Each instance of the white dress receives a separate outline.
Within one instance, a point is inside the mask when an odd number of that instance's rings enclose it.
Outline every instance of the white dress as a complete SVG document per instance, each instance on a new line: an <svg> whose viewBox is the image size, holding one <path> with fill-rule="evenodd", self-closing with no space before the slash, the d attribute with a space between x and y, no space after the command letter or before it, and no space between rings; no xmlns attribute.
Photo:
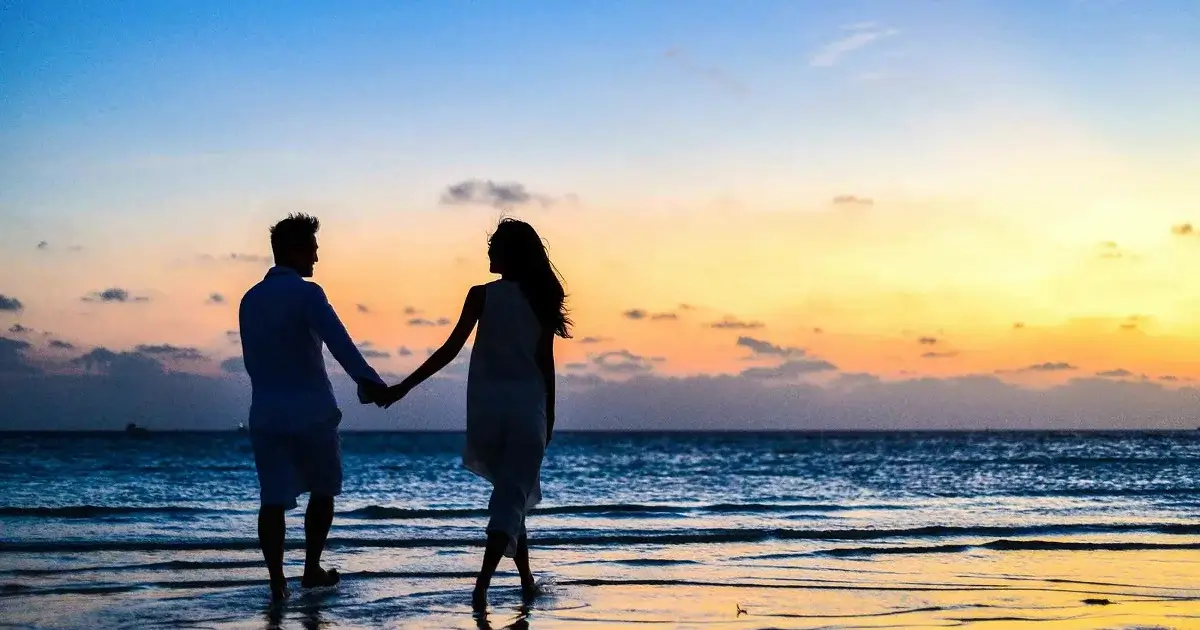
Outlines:
<svg viewBox="0 0 1200 630"><path fill-rule="evenodd" d="M546 445L546 394L544 377L537 365L536 352L542 328L519 285L514 281L498 280L485 285L485 300L471 354L467 390L467 437L463 455L463 466L494 484L489 506L488 532L502 531L510 537L506 556L515 552L517 538L525 531L525 514L541 500L540 469Z"/></svg>

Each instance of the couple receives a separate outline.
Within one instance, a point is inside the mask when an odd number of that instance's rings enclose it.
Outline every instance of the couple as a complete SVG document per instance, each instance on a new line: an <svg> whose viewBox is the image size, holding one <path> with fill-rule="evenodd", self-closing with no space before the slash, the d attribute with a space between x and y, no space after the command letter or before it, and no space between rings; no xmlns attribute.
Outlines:
<svg viewBox="0 0 1200 630"><path fill-rule="evenodd" d="M324 365L322 343L358 385L359 402L388 407L454 360L478 323L469 369L464 466L492 483L485 553L471 601L477 611L486 607L488 586L502 555L513 558L520 574L523 593L531 598L537 591L529 565L525 518L528 510L540 500L540 467L554 426L554 336L569 337L563 287L539 236L527 222L504 218L487 242L491 271L502 279L469 289L459 321L444 344L401 383L388 387L364 359L317 283L307 282L318 259L317 218L293 213L270 230L275 266L242 298L239 315L243 355L252 386L249 426L261 497L258 525L259 541L269 573L272 600L283 600L290 595L283 570L285 511L295 507L299 494L311 493L305 516L306 558L302 588L334 586L341 579L336 570L321 568L320 559L334 515L334 497L342 491L342 465L338 429L341 417Z"/></svg>

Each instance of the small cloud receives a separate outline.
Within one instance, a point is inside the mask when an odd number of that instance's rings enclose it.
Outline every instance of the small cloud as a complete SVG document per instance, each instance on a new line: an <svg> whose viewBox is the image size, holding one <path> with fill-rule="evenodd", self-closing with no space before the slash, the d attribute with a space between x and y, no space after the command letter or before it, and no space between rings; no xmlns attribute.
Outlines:
<svg viewBox="0 0 1200 630"><path fill-rule="evenodd" d="M75 345L69 342L55 339L49 342L49 347L56 349L67 350L75 350Z"/></svg>
<svg viewBox="0 0 1200 630"><path fill-rule="evenodd" d="M21 301L16 298L0 294L0 312L19 312L23 310L24 306Z"/></svg>
<svg viewBox="0 0 1200 630"><path fill-rule="evenodd" d="M1013 323L1012 327L1014 330L1018 330L1026 328L1026 324L1023 322L1018 321Z"/></svg>
<svg viewBox="0 0 1200 630"><path fill-rule="evenodd" d="M647 317L647 312L642 309L631 309L622 313L623 317L633 320L641 320Z"/></svg>
<svg viewBox="0 0 1200 630"><path fill-rule="evenodd" d="M585 370L589 367L589 363L573 362L567 363L564 367L568 370Z"/></svg>
<svg viewBox="0 0 1200 630"><path fill-rule="evenodd" d="M46 250L49 248L49 244L47 241L43 240L36 245L36 249L41 250Z"/></svg>
<svg viewBox="0 0 1200 630"><path fill-rule="evenodd" d="M552 206L555 200L549 196L532 193L522 184L511 182L496 182L489 180L470 179L448 186L441 196L441 204L446 205L487 205L500 209L504 209L536 203L544 207Z"/></svg>
<svg viewBox="0 0 1200 630"><path fill-rule="evenodd" d="M239 356L235 357L231 357L221 361L220 366L221 370L227 373L237 374L246 372L246 369L243 357Z"/></svg>
<svg viewBox="0 0 1200 630"><path fill-rule="evenodd" d="M621 350L606 352L591 358L591 363L601 371L613 373L623 373L627 374L647 372L653 370L652 359L637 355L627 350Z"/></svg>
<svg viewBox="0 0 1200 630"><path fill-rule="evenodd" d="M579 343L584 344L597 344L612 341L612 338L607 337L591 336L587 336L589 337L584 337L579 340Z"/></svg>
<svg viewBox="0 0 1200 630"><path fill-rule="evenodd" d="M835 386L850 386L879 383L881 379L876 375L868 373L841 373L835 382Z"/></svg>
<svg viewBox="0 0 1200 630"><path fill-rule="evenodd" d="M679 316L675 313L667 312L653 313L650 318L653 321L671 321L678 320Z"/></svg>
<svg viewBox="0 0 1200 630"><path fill-rule="evenodd" d="M241 253L231 253L224 259L233 262L260 264L273 264L274 260L272 256Z"/></svg>
<svg viewBox="0 0 1200 630"><path fill-rule="evenodd" d="M215 293L210 294L206 301L206 303L214 305L220 305L225 303L226 301L225 297L222 294L213 292Z"/></svg>
<svg viewBox="0 0 1200 630"><path fill-rule="evenodd" d="M1097 372L1096 371L1096 376L1102 377L1119 378L1123 378L1133 376L1133 372L1122 368Z"/></svg>
<svg viewBox="0 0 1200 630"><path fill-rule="evenodd" d="M753 367L742 371L741 375L746 378L759 379L767 379L788 378L829 371L834 371L838 368L828 361L817 359L801 359L797 360L789 360L778 366L770 367Z"/></svg>
<svg viewBox="0 0 1200 630"><path fill-rule="evenodd" d="M754 329L759 329L764 327L763 323L755 321L742 321L728 316L720 321L709 324L709 328L720 329L743 330Z"/></svg>
<svg viewBox="0 0 1200 630"><path fill-rule="evenodd" d="M1017 371L1030 372L1042 372L1071 371L1079 368L1066 362L1043 362L1045 363L1035 364L1022 368Z"/></svg>
<svg viewBox="0 0 1200 630"><path fill-rule="evenodd" d="M810 58L810 66L817 67L832 67L844 56L854 51L865 47L884 38L897 34L898 30L886 28L871 22L863 22L842 27L848 34L827 44L816 51Z"/></svg>
<svg viewBox="0 0 1200 630"><path fill-rule="evenodd" d="M1171 230L1172 234L1179 236L1191 236L1197 233L1193 225L1190 222L1172 226Z"/></svg>
<svg viewBox="0 0 1200 630"><path fill-rule="evenodd" d="M917 339L918 344L925 345L934 345L938 343L938 339L934 337L930 336L922 336Z"/></svg>
<svg viewBox="0 0 1200 630"><path fill-rule="evenodd" d="M364 358L388 358L391 356L388 352L376 349L371 341L364 341L357 344L357 347Z"/></svg>
<svg viewBox="0 0 1200 630"><path fill-rule="evenodd" d="M197 348L191 347L181 347L168 344L147 345L143 344L135 346L135 351L141 354L158 358L165 358L179 360L202 360L206 358Z"/></svg>
<svg viewBox="0 0 1200 630"><path fill-rule="evenodd" d="M823 328L818 327L814 327L811 331L815 334L823 334L824 332Z"/></svg>
<svg viewBox="0 0 1200 630"><path fill-rule="evenodd" d="M413 351L405 346L402 346L397 349L397 356L406 357L414 355Z"/></svg>
<svg viewBox="0 0 1200 630"><path fill-rule="evenodd" d="M1169 382L1176 382L1180 380L1178 377L1171 375L1163 375L1158 377L1158 381Z"/></svg>
<svg viewBox="0 0 1200 630"><path fill-rule="evenodd" d="M927 359L950 358L956 357L959 353L956 351L947 351L945 352L927 352L922 354L921 357Z"/></svg>
<svg viewBox="0 0 1200 630"><path fill-rule="evenodd" d="M8 330L10 333L17 334L26 334L34 332L33 329L26 327L19 323L13 323Z"/></svg>
<svg viewBox="0 0 1200 630"><path fill-rule="evenodd" d="M225 333L226 338L232 343L240 343L240 332L236 330L226 330Z"/></svg>
<svg viewBox="0 0 1200 630"><path fill-rule="evenodd" d="M410 316L419 314L422 312L421 309L416 308L412 306L406 306L403 311L404 314Z"/></svg>
<svg viewBox="0 0 1200 630"><path fill-rule="evenodd" d="M678 48L671 48L664 52L665 57L686 73L700 77L719 89L736 96L741 96L749 93L749 88L744 82L713 65L697 63L685 50Z"/></svg>
<svg viewBox="0 0 1200 630"><path fill-rule="evenodd" d="M408 320L407 324L410 326L431 327L439 327L448 326L451 322L448 318L442 317L435 320L424 318L415 318Z"/></svg>
<svg viewBox="0 0 1200 630"><path fill-rule="evenodd" d="M697 310L697 307L693 305L685 303L678 304L678 310L687 311Z"/></svg>
<svg viewBox="0 0 1200 630"><path fill-rule="evenodd" d="M805 355L806 351L802 348L792 347L785 347L774 344L767 341L745 336L739 336L736 342L736 346L748 348L755 356L801 357Z"/></svg>
<svg viewBox="0 0 1200 630"><path fill-rule="evenodd" d="M87 302L116 303L137 302L145 302L149 301L149 297L137 296L131 296L127 290L119 288L113 287L87 295L81 299Z"/></svg>
<svg viewBox="0 0 1200 630"><path fill-rule="evenodd" d="M852 195L838 195L833 198L832 204L836 206L859 208L866 208L873 207L874 203L873 199L869 198Z"/></svg>
<svg viewBox="0 0 1200 630"><path fill-rule="evenodd" d="M370 309L367 305L359 303L360 304L356 304L356 308L357 312L364 314L370 313Z"/></svg>

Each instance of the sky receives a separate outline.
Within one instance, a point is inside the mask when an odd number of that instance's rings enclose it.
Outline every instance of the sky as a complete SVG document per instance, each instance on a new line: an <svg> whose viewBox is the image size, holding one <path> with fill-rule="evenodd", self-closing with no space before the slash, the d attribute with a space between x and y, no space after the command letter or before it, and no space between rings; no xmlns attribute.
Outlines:
<svg viewBox="0 0 1200 630"><path fill-rule="evenodd" d="M538 228L567 284L575 334L555 347L562 392L559 426L570 429L1194 428L1200 422L1200 81L1200 7L1188 1L755 2L571 2L311 3L7 2L0 4L0 395L0 429L121 427L130 420L158 428L229 428L244 419L250 387L239 365L237 301L271 266L267 229L290 211L309 211L322 221L316 277L370 361L394 383L443 342L470 286L488 281L485 238L501 216L519 216ZM334 370L348 428L461 429L465 352L454 368L389 411L359 407Z"/></svg>

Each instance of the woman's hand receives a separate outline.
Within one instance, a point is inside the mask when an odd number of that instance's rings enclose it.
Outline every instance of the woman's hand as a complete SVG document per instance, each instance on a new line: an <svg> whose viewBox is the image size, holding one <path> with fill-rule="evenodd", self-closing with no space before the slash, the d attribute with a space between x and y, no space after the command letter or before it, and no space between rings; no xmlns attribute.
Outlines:
<svg viewBox="0 0 1200 630"><path fill-rule="evenodd" d="M402 383L388 387L383 397L382 401L382 405L385 409L401 399L412 389L404 383Z"/></svg>

